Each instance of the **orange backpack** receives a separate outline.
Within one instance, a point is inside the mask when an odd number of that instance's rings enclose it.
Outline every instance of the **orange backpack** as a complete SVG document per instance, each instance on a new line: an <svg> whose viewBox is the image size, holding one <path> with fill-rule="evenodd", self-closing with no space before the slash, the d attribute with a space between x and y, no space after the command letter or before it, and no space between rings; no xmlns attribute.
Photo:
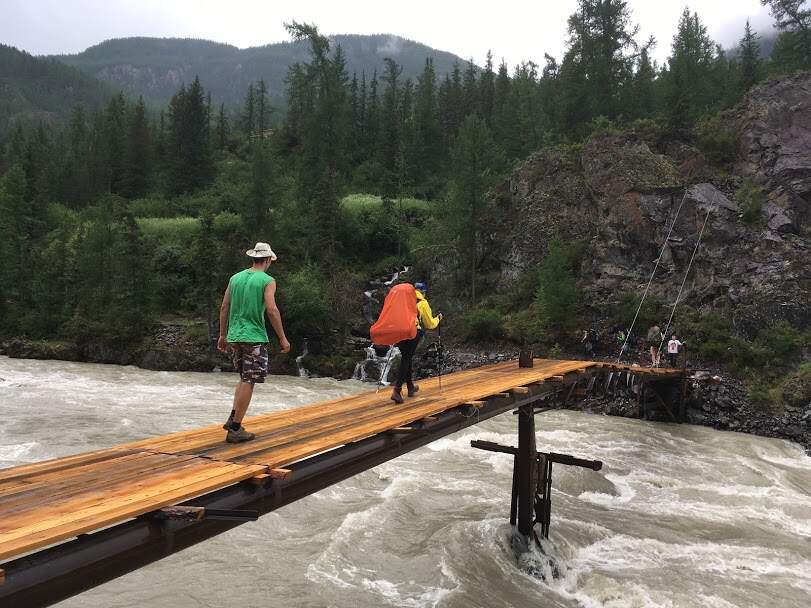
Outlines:
<svg viewBox="0 0 811 608"><path fill-rule="evenodd" d="M379 345L393 345L404 340L413 339L417 333L417 307L416 292L414 286L408 282L394 286L385 298L383 308L376 323L370 329L371 338L373 343Z"/></svg>

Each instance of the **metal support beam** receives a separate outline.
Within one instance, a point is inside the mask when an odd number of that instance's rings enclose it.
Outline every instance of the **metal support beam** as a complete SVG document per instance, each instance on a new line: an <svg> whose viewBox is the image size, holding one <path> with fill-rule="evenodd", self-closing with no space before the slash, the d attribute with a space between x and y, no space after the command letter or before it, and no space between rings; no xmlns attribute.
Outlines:
<svg viewBox="0 0 811 608"><path fill-rule="evenodd" d="M535 436L534 411L532 407L522 407L519 413L518 420L518 452L517 457L518 473L517 526L519 533L527 537L532 534L534 520L533 505L536 491L537 477L536 471L537 461L537 454Z"/></svg>

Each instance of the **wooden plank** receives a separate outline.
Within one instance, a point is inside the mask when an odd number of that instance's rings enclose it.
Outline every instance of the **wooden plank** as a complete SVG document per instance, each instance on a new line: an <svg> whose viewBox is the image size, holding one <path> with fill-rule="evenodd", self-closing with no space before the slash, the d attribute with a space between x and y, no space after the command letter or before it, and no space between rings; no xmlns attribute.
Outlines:
<svg viewBox="0 0 811 608"><path fill-rule="evenodd" d="M519 386L511 389L511 392L514 394L526 395L530 393L530 389L528 387L524 386Z"/></svg>
<svg viewBox="0 0 811 608"><path fill-rule="evenodd" d="M471 401L467 401L462 405L473 407L478 409L485 406L488 402L481 400L475 400Z"/></svg>
<svg viewBox="0 0 811 608"><path fill-rule="evenodd" d="M203 467L198 474L186 477L182 484L156 485L144 484L131 493L114 501L105 496L95 504L87 505L78 510L60 514L56 517L34 517L31 524L0 534L0 560L2 560L128 519L217 490L254 476L258 468L242 465L227 465L220 463L215 467Z"/></svg>

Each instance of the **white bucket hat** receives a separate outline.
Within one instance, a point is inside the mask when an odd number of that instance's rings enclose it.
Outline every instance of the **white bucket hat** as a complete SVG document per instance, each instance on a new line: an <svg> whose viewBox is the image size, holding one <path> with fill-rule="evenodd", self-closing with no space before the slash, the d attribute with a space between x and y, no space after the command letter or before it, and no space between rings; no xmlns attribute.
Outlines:
<svg viewBox="0 0 811 608"><path fill-rule="evenodd" d="M271 258L274 262L277 258L276 254L273 251L268 243L258 242L253 249L246 251L246 255L253 258Z"/></svg>

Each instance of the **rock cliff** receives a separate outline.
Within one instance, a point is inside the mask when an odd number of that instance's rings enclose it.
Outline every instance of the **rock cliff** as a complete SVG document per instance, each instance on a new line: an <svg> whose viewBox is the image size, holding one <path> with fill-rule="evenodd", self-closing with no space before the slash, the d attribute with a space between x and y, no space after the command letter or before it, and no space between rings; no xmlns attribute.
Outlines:
<svg viewBox="0 0 811 608"><path fill-rule="evenodd" d="M722 117L722 128L737 136L737 157L729 168L712 167L697 149L685 143L659 141L643 132L611 133L594 136L581 147L538 151L523 163L499 189L492 204L499 218L490 237L503 287L542 259L551 236L557 233L565 239L584 239L588 244L581 271L588 303L594 311L624 292L642 292L663 247L663 253L650 291L667 303L673 303L695 250L695 256L681 299L702 311L721 310L731 313L739 329L747 333L779 318L806 327L811 319L811 211L811 73L766 82L752 90L740 106ZM747 217L735 194L744 183L753 185L758 199ZM699 248L695 248L706 220Z"/></svg>

